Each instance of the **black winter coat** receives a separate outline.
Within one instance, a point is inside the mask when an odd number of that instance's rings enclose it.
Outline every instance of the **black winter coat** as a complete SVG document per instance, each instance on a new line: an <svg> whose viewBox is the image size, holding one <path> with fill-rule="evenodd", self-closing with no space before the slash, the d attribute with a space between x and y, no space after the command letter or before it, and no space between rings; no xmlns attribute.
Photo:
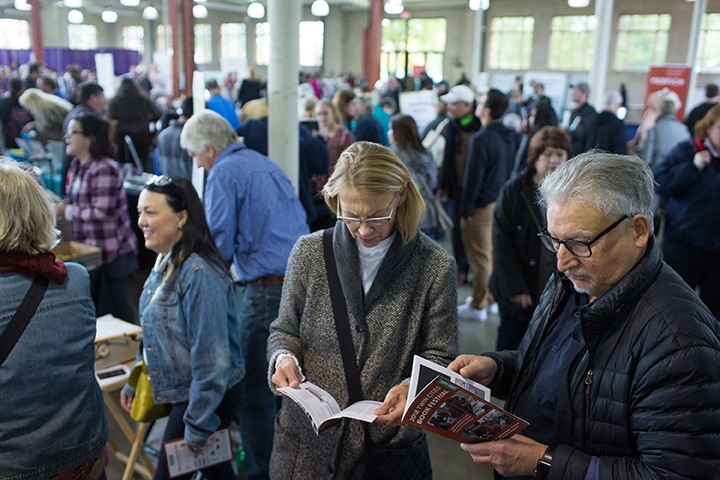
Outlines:
<svg viewBox="0 0 720 480"><path fill-rule="evenodd" d="M586 348L581 351L568 372L557 372L565 377L559 394L553 432L554 457L549 479L583 479L591 457L598 456L600 479L643 479L672 478L717 479L720 469L720 325L695 294L670 267L663 263L651 237L648 252L635 268L603 296L583 310L581 319ZM498 372L491 386L495 395L507 397L507 409L514 410L519 395L532 380L530 374L539 343L552 317L573 286L558 272L550 279L519 351L488 353L498 364Z"/></svg>
<svg viewBox="0 0 720 480"><path fill-rule="evenodd" d="M527 170L515 176L504 185L498 198L494 214L492 233L494 267L490 281L490 289L495 299L501 303L508 302L510 297L528 293L532 298L533 304L537 304L539 288L539 273L542 245L538 233L544 228L546 221L543 214L537 204L535 188L532 178L535 170Z"/></svg>

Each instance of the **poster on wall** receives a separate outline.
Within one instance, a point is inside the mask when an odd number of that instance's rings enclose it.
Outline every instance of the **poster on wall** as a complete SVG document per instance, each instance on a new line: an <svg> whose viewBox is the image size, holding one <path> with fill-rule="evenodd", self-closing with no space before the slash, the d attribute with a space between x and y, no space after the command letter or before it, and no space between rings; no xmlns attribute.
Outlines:
<svg viewBox="0 0 720 480"><path fill-rule="evenodd" d="M426 125L432 121L436 115L434 103L434 93L430 90L424 90L415 92L404 92L400 94L400 111L405 114L409 115L414 118L419 131L422 132Z"/></svg>
<svg viewBox="0 0 720 480"><path fill-rule="evenodd" d="M676 112L676 116L679 121L683 121L684 114L686 107L686 101L688 93L690 73L690 67L683 65L675 65L673 66L654 66L650 68L647 79L646 93L643 111L643 114L647 108L649 97L656 92L665 89L672 91L678 95L681 103Z"/></svg>

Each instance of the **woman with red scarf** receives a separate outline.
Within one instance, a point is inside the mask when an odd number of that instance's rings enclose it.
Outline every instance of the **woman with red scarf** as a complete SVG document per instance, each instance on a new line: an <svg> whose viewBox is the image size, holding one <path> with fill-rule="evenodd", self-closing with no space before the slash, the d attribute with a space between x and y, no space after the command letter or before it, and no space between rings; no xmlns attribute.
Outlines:
<svg viewBox="0 0 720 480"><path fill-rule="evenodd" d="M105 447L108 431L102 397L94 375L94 343L96 327L95 309L91 299L88 274L84 267L73 263L64 264L49 250L57 241L54 212L47 194L31 175L12 162L0 161L0 299L0 351L11 345L9 353L0 364L0 478L39 478L55 480L76 479L103 479L107 457ZM41 298L34 313L17 316L30 319L19 335L8 341L7 336L14 328L8 328L31 286L39 289Z"/></svg>
<svg viewBox="0 0 720 480"><path fill-rule="evenodd" d="M653 171L657 182L656 193L667 199L663 250L664 260L693 288L699 290L700 297L716 318L720 318L720 106L715 105L695 127L695 138L677 144Z"/></svg>

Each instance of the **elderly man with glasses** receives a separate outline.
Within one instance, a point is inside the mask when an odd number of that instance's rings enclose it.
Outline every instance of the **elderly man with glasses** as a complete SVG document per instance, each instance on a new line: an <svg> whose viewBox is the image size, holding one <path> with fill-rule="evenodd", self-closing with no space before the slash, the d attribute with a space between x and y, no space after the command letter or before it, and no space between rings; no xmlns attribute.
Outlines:
<svg viewBox="0 0 720 480"><path fill-rule="evenodd" d="M571 159L546 177L540 188L540 198L547 208L547 227L539 234L546 248L557 253L557 272L549 279L519 351L489 352L480 356L461 355L448 367L492 387L494 395L507 399L506 408L529 421L530 427L521 434L505 440L461 446L475 462L492 465L501 475L564 479L717 478L720 465L720 325L690 287L661 258L652 233L653 176L648 166L637 157L591 152Z"/></svg>

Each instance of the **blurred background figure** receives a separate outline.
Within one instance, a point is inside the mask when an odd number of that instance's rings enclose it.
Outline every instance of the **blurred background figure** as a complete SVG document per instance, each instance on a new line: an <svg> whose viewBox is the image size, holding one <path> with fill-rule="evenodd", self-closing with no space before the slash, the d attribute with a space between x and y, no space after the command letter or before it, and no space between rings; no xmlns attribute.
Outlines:
<svg viewBox="0 0 720 480"><path fill-rule="evenodd" d="M656 166L666 153L679 142L688 138L689 134L686 127L674 115L682 103L676 93L668 89L663 89L652 94L649 100L650 118L655 118L654 122L649 123L641 136L636 148L642 159L646 161L652 168Z"/></svg>
<svg viewBox="0 0 720 480"><path fill-rule="evenodd" d="M186 96L177 112L179 116L177 119L170 120L168 127L161 131L158 135L157 141L158 161L161 173L167 176L183 178L190 180L192 179L192 171L194 164L192 157L180 146L180 136L185 123L193 114L193 96Z"/></svg>
<svg viewBox="0 0 720 480"><path fill-rule="evenodd" d="M9 90L8 95L0 98L0 122L2 122L2 131L4 140L3 149L18 148L15 139L19 137L23 131L25 126L33 120L29 111L20 105L19 99L23 91L23 83L21 79L17 78L11 78L9 85Z"/></svg>
<svg viewBox="0 0 720 480"><path fill-rule="evenodd" d="M705 98L703 102L692 109L687 116L684 122L692 136L695 132L694 131L695 124L705 116L710 109L718 103L718 86L714 83L710 83L705 86Z"/></svg>
<svg viewBox="0 0 720 480"><path fill-rule="evenodd" d="M162 113L148 95L139 89L135 81L130 78L123 78L115 95L108 103L108 117L114 125L113 142L116 152L117 161L123 163L134 163L131 154L127 147L124 137L129 135L134 145L145 171L152 172L153 170L149 156L150 147L154 134L150 128L150 123L158 120Z"/></svg>
<svg viewBox="0 0 720 480"><path fill-rule="evenodd" d="M221 89L216 79L211 79L206 82L206 88L211 96L206 103L207 108L216 112L226 119L233 129L237 131L240 126L240 122L236 113L235 108L233 103L222 95Z"/></svg>
<svg viewBox="0 0 720 480"><path fill-rule="evenodd" d="M490 290L498 303L500 318L496 350L512 350L517 349L534 311L535 306L548 278L554 269L555 255L543 247L538 234L545 226L545 210L537 203L537 189L544 176L572 156L570 136L562 129L555 126L545 126L535 133L530 142L526 169L509 180L501 190L494 213L492 233L493 241L493 271L490 281Z"/></svg>
<svg viewBox="0 0 720 480"><path fill-rule="evenodd" d="M128 296L128 281L130 274L138 268L137 255L137 239L131 226L122 174L112 156L107 122L94 115L88 114L72 120L66 133L67 154L74 157L68 170L64 200L57 205L56 214L72 223L74 241L101 248L102 252L102 265L90 273L92 293L98 316L108 313L129 322L135 322L135 315Z"/></svg>
<svg viewBox="0 0 720 480"><path fill-rule="evenodd" d="M624 123L618 116L618 111L622 104L622 97L620 93L616 91L607 91L604 95L603 111L599 113L595 133L595 147L611 153L626 155L627 151L627 143Z"/></svg>
<svg viewBox="0 0 720 480"><path fill-rule="evenodd" d="M326 145L329 157L328 171L323 174L316 174L312 176L313 188L313 199L317 216L311 227L311 231L328 228L336 223L335 214L327 206L321 193L329 175L331 175L342 152L352 144L355 140L351 132L341 124L339 114L329 99L322 99L316 107L316 116L319 128L317 134L322 138Z"/></svg>
<svg viewBox="0 0 720 480"><path fill-rule="evenodd" d="M513 172L518 173L527 168L527 162L529 146L531 138L541 129L547 126L558 126L558 120L556 112L549 102L538 102L533 104L530 109L527 121L520 139L518 149L516 153Z"/></svg>
<svg viewBox="0 0 720 480"><path fill-rule="evenodd" d="M249 72L249 76L245 78L240 82L240 86L238 90L236 103L241 107L242 107L249 101L261 98L265 87L261 79L256 76L254 69L251 68Z"/></svg>
<svg viewBox="0 0 720 480"><path fill-rule="evenodd" d="M63 123L65 118L72 108L72 104L65 100L53 94L46 93L36 88L29 88L20 96L19 101L20 105L30 112L33 118L33 121L25 125L24 130L34 139L44 144L51 140L58 141L62 141L64 136L63 127Z"/></svg>
<svg viewBox="0 0 720 480"><path fill-rule="evenodd" d="M421 230L432 238L436 237L436 231L439 226L438 215L433 201L438 184L437 167L433 159L421 142L415 120L408 115L399 114L392 116L389 136L393 151L408 169L425 203L425 215L420 224Z"/></svg>
<svg viewBox="0 0 720 480"><path fill-rule="evenodd" d="M59 233L55 228L55 218L49 197L32 176L12 162L0 161L0 297L0 333L4 333L32 284L41 290L39 303L27 326L5 360L0 362L0 383L3 387L0 403L0 469L4 478L40 478L105 479L104 466L107 460L105 446L109 434L102 397L94 374L96 319L87 270L78 264L60 262L50 250L55 244Z"/></svg>
<svg viewBox="0 0 720 480"><path fill-rule="evenodd" d="M665 261L676 270L690 287L699 290L700 297L716 318L720 319L720 225L720 122L720 105L715 105L695 127L695 137L681 142L671 149L662 162L653 170L657 184L656 193L665 199L665 224L662 248Z"/></svg>
<svg viewBox="0 0 720 480"><path fill-rule="evenodd" d="M344 126L352 132L356 141L368 141L381 144L384 142L383 133L381 125L369 110L369 106L361 98L357 97L353 90L346 88L342 88L337 91L332 100L333 104L338 111Z"/></svg>

